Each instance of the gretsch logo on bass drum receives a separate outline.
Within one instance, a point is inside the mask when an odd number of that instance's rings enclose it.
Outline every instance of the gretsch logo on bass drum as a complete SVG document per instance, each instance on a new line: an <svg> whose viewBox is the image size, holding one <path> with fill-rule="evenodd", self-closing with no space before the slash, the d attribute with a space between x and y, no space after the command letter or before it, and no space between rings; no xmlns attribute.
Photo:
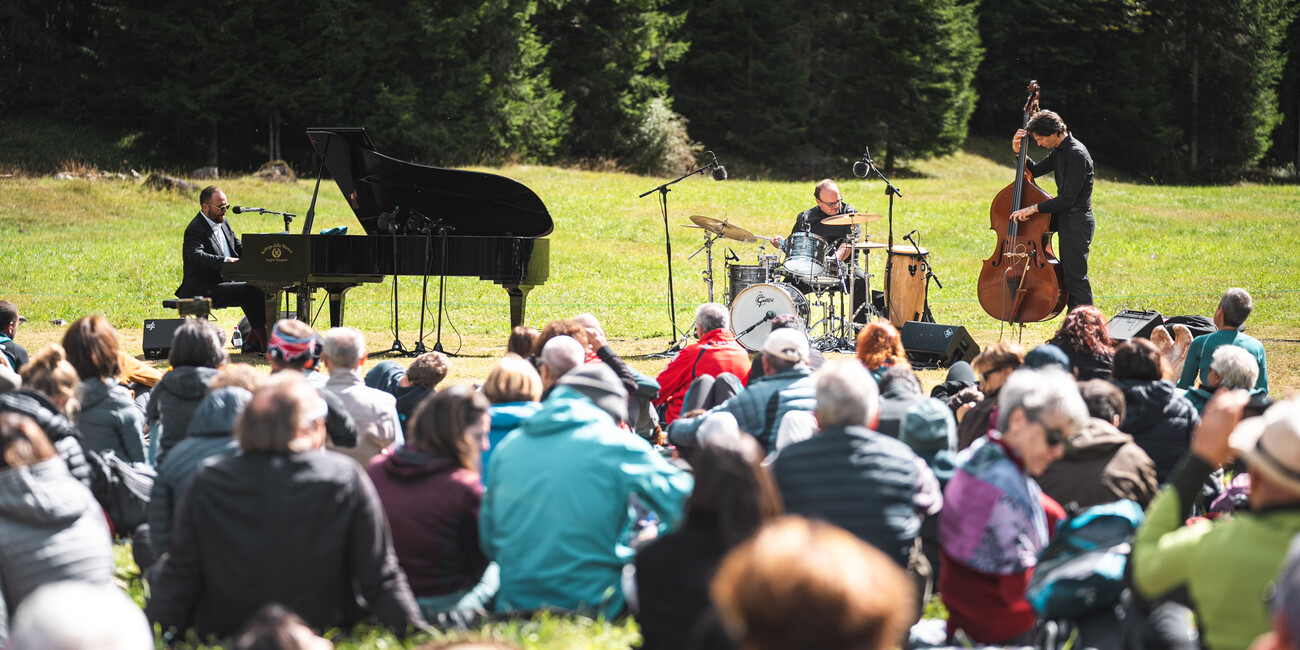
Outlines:
<svg viewBox="0 0 1300 650"><path fill-rule="evenodd" d="M286 245L279 243L273 243L262 249L261 253L266 262L287 262L289 257L293 255L293 250Z"/></svg>
<svg viewBox="0 0 1300 650"><path fill-rule="evenodd" d="M760 292L757 297L755 301L757 306L761 307L766 304L770 303L775 302L775 299L767 296L767 295Z"/></svg>

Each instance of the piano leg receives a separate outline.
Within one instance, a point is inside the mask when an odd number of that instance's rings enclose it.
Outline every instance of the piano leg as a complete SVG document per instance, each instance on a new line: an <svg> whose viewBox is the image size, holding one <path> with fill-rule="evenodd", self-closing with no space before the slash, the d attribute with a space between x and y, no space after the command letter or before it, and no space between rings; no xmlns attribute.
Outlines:
<svg viewBox="0 0 1300 650"><path fill-rule="evenodd" d="M532 290L532 286L522 285L502 285L509 295L510 308L511 328L524 324L525 313L528 293Z"/></svg>
<svg viewBox="0 0 1300 650"><path fill-rule="evenodd" d="M263 291L265 295L265 323L266 331L268 336L278 319L280 312L280 304L281 288L269 288L263 287Z"/></svg>
<svg viewBox="0 0 1300 650"><path fill-rule="evenodd" d="M329 284L323 286L328 293L329 298L330 320L331 327L338 327L343 325L345 312L345 295L350 289L355 288L356 284L340 285Z"/></svg>
<svg viewBox="0 0 1300 650"><path fill-rule="evenodd" d="M296 319L301 322L311 324L312 311L311 307L314 289L310 285L302 284L296 288Z"/></svg>

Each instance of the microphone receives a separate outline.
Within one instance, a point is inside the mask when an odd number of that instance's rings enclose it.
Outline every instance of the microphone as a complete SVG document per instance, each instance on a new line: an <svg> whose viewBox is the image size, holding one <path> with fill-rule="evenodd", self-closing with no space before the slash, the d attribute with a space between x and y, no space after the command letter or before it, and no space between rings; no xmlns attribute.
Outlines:
<svg viewBox="0 0 1300 650"><path fill-rule="evenodd" d="M729 247L728 246L724 260L729 261L738 261L740 259L734 251L734 250Z"/></svg>
<svg viewBox="0 0 1300 650"><path fill-rule="evenodd" d="M246 213L244 212L253 213L259 213L263 212L263 208L252 207L248 207L234 206L232 209L233 213L237 214Z"/></svg>
<svg viewBox="0 0 1300 650"><path fill-rule="evenodd" d="M916 242L912 239L914 235L919 234L919 230L914 230L904 236L905 240Z"/></svg>
<svg viewBox="0 0 1300 650"><path fill-rule="evenodd" d="M862 178L866 178L869 173L870 169L873 164L869 154L869 147L864 147L864 153L861 159L853 163L852 170L855 176Z"/></svg>
<svg viewBox="0 0 1300 650"><path fill-rule="evenodd" d="M712 176L715 181L722 181L727 180L728 174L725 166L720 165L716 165L712 171Z"/></svg>

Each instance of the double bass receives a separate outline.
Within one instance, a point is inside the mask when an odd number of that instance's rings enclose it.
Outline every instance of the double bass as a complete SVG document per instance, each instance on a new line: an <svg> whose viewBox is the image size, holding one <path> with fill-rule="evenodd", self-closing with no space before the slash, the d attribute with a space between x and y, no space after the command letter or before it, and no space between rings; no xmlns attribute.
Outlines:
<svg viewBox="0 0 1300 650"><path fill-rule="evenodd" d="M1010 215L1023 207L1046 201L1052 197L1036 185L1027 169L1028 137L1021 141L1015 181L997 193L990 207L990 228L997 233L998 239L992 255L983 262L978 285L979 303L991 317L1010 323L1024 323L1048 320L1059 314L1067 304L1068 294L1063 285L1063 272L1051 246L1051 214L1037 213L1024 222L1013 220ZM1031 80L1028 90L1029 96L1024 108L1022 129L1039 109L1039 84Z"/></svg>

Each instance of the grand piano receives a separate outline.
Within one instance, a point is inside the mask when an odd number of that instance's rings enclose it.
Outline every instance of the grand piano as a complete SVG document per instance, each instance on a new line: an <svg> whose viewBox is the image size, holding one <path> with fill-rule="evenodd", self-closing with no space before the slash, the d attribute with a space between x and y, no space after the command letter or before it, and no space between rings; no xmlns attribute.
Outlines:
<svg viewBox="0 0 1300 650"><path fill-rule="evenodd" d="M297 294L297 318L309 323L313 292L324 289L328 295L331 327L343 325L346 292L360 284L381 282L389 275L420 276L473 276L502 285L509 297L511 327L523 323L528 292L549 276L549 240L543 238L554 229L547 207L530 188L512 179L487 173L433 167L402 161L378 153L362 127L309 128L308 138L362 226L364 235L325 235L312 233L320 176L301 233L247 233L242 236L243 256L223 269L223 280L248 282L267 294L267 327L272 326L280 313L281 295L286 292Z"/></svg>

